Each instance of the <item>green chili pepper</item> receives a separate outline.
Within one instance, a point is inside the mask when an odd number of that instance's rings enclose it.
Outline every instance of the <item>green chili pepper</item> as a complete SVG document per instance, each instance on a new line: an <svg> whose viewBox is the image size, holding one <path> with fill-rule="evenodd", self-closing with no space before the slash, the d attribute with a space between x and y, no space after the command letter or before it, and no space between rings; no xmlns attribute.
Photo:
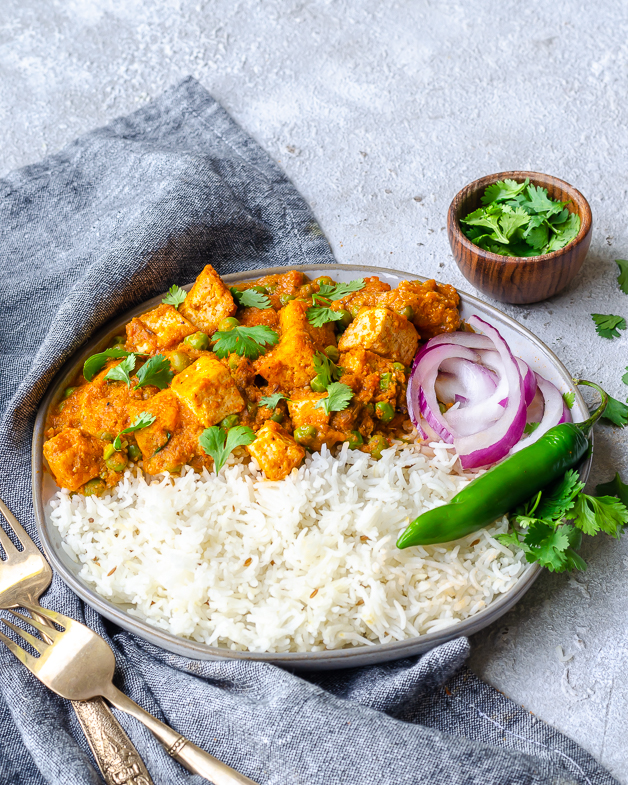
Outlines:
<svg viewBox="0 0 628 785"><path fill-rule="evenodd" d="M447 504L428 511L411 522L398 539L397 547L401 549L417 545L428 545L456 540L488 525L535 495L545 487L563 476L567 470L578 465L590 448L588 435L593 425L603 413L608 402L608 395L596 384L583 380L574 380L574 385L582 384L593 387L600 393L603 402L584 423L563 423L550 429L534 443L522 449L471 482Z"/></svg>

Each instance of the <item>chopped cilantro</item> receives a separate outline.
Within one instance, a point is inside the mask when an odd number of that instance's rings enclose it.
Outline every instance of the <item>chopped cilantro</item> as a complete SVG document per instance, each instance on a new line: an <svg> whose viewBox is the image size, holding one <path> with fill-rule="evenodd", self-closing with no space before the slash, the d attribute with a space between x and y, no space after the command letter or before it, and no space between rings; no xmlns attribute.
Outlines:
<svg viewBox="0 0 628 785"><path fill-rule="evenodd" d="M230 291L237 305L243 307L255 307L259 309L270 309L272 306L268 297L253 289L239 290L233 286Z"/></svg>
<svg viewBox="0 0 628 785"><path fill-rule="evenodd" d="M211 339L216 342L212 350L221 359L234 352L249 359L254 360L266 352L266 346L274 346L279 340L278 333L266 326L258 326L252 327L236 326L232 330L215 332Z"/></svg>
<svg viewBox="0 0 628 785"><path fill-rule="evenodd" d="M538 427L540 424L540 422L530 422L525 425L524 430L524 434L528 435L533 433Z"/></svg>
<svg viewBox="0 0 628 785"><path fill-rule="evenodd" d="M187 296L187 292L175 284L170 287L170 288L165 298L163 298L162 303L169 304L177 309L185 300Z"/></svg>
<svg viewBox="0 0 628 785"><path fill-rule="evenodd" d="M601 417L622 428L628 424L628 408L625 404L609 395L607 407Z"/></svg>
<svg viewBox="0 0 628 785"><path fill-rule="evenodd" d="M160 389L165 389L172 380L174 374L171 370L170 365L170 361L162 355L158 354L150 358L137 373L137 383L134 390L148 385L156 386Z"/></svg>
<svg viewBox="0 0 628 785"><path fill-rule="evenodd" d="M620 288L623 293L628 294L628 260L619 259L615 261L619 269L619 274L617 280L618 284Z"/></svg>
<svg viewBox="0 0 628 785"><path fill-rule="evenodd" d="M614 479L604 484L598 484L596 487L596 495L601 496L617 496L624 505L628 506L628 485L624 484L619 473L616 473Z"/></svg>
<svg viewBox="0 0 628 785"><path fill-rule="evenodd" d="M122 449L121 438L120 438L123 434L135 432L151 425L155 421L156 417L150 413L144 411L137 416L131 425L131 426L119 432L113 442L113 446L115 450L119 451Z"/></svg>
<svg viewBox="0 0 628 785"><path fill-rule="evenodd" d="M572 409L575 402L575 394L573 391L569 391L563 394L563 399L568 409Z"/></svg>
<svg viewBox="0 0 628 785"><path fill-rule="evenodd" d="M121 381L126 383L129 388L131 384L130 375L135 370L136 358L135 354L131 353L117 365L109 369L104 378L109 381Z"/></svg>
<svg viewBox="0 0 628 785"><path fill-rule="evenodd" d="M322 327L327 323L342 320L343 314L339 311L334 311L328 307L315 305L307 309L306 313L309 323L316 327Z"/></svg>
<svg viewBox="0 0 628 785"><path fill-rule="evenodd" d="M282 399L288 400L287 396L280 393L275 393L269 396L265 396L260 399L260 404L270 409L274 410Z"/></svg>
<svg viewBox="0 0 628 785"><path fill-rule="evenodd" d="M347 408L353 396L353 391L348 385L337 382L332 382L327 388L327 397L319 400L315 403L315 408L322 408L327 415L334 411L342 411Z"/></svg>
<svg viewBox="0 0 628 785"><path fill-rule="evenodd" d="M116 359L125 358L133 354L117 346L105 350L97 354L90 356L85 362L83 368L83 376L88 382L93 380L94 376L105 366L109 359Z"/></svg>
<svg viewBox="0 0 628 785"><path fill-rule="evenodd" d="M231 428L226 432L222 427L216 426L211 426L203 431L199 438L199 442L205 453L213 458L215 471L217 475L225 463L228 457L237 446L247 445L253 442L256 437L254 432L247 426L235 426Z"/></svg>
<svg viewBox="0 0 628 785"><path fill-rule="evenodd" d="M482 206L461 219L464 234L475 244L491 252L506 256L524 257L548 254L564 247L576 237L580 229L580 217L566 209L567 202L556 201L550 198L546 189L530 184L528 180L522 183L511 180L503 180L488 186L481 198Z"/></svg>
<svg viewBox="0 0 628 785"><path fill-rule="evenodd" d="M328 299L328 300L335 301L342 299L352 293L359 291L366 286L364 279L356 279L346 283L340 283L331 285L327 284L321 284L319 287L319 291L317 294Z"/></svg>
<svg viewBox="0 0 628 785"><path fill-rule="evenodd" d="M342 369L330 360L326 355L321 352L316 352L313 362L316 374L323 387L327 388L333 381L337 381L340 377L342 373Z"/></svg>
<svg viewBox="0 0 628 785"><path fill-rule="evenodd" d="M602 337L608 339L612 339L620 336L619 330L624 330L628 327L625 318L616 315L590 314L596 326L597 333Z"/></svg>

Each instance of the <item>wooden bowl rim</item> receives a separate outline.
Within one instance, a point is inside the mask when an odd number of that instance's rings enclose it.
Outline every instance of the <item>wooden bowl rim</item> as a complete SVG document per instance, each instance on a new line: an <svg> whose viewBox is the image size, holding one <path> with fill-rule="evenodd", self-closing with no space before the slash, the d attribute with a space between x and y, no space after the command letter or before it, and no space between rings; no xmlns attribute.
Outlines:
<svg viewBox="0 0 628 785"><path fill-rule="evenodd" d="M592 215L590 206L587 200L581 192L569 183L555 176L533 171L512 170L484 176L466 185L453 198L448 211L448 229L454 233L458 242L470 252L486 260L503 264L517 264L526 263L537 264L557 259L574 249L576 245L580 244L591 230L592 224ZM569 244L558 250L548 254L529 257L513 257L505 256L488 251L474 244L462 231L457 213L459 204L469 195L484 189L489 185L500 180L509 179L520 179L523 176L530 179L531 183L547 188L548 184L561 186L569 195L571 200L575 205L581 220L581 225L579 233Z"/></svg>

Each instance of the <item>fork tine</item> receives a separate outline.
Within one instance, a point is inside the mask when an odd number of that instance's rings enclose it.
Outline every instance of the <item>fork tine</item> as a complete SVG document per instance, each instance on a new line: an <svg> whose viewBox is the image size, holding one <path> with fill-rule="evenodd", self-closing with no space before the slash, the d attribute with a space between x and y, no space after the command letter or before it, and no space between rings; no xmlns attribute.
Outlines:
<svg viewBox="0 0 628 785"><path fill-rule="evenodd" d="M18 553L17 549L7 534L0 525L0 543L8 559L11 553Z"/></svg>
<svg viewBox="0 0 628 785"><path fill-rule="evenodd" d="M30 618L23 615L11 609L8 609L10 613L27 624L33 627L49 638L52 643L60 633L56 629L41 622L34 617Z"/></svg>
<svg viewBox="0 0 628 785"><path fill-rule="evenodd" d="M33 608L28 605L23 606L32 613L36 613L54 622L65 629L74 621L71 618L47 608L37 605ZM44 632L48 635L50 628L46 627ZM32 620L27 620L30 625Z"/></svg>
<svg viewBox="0 0 628 785"><path fill-rule="evenodd" d="M31 655L10 639L0 632L0 641L4 643L10 650L31 672L35 673L38 659Z"/></svg>
<svg viewBox="0 0 628 785"><path fill-rule="evenodd" d="M21 628L15 625L7 619L1 618L2 623L11 628L13 631L27 642L37 651L42 655L49 646L42 640L32 635Z"/></svg>
<svg viewBox="0 0 628 785"><path fill-rule="evenodd" d="M15 535L22 544L24 550L35 547L35 544L28 535L22 525L9 509L4 502L0 498L0 512L5 516L6 521L15 533ZM2 541L2 546L6 552L6 548ZM0 531L2 528L0 525Z"/></svg>

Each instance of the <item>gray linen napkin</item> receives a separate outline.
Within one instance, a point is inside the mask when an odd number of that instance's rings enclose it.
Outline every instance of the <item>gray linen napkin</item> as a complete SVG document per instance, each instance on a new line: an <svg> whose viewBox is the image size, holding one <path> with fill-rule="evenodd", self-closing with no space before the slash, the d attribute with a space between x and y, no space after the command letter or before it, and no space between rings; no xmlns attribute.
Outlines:
<svg viewBox="0 0 628 785"><path fill-rule="evenodd" d="M31 504L29 454L33 419L41 397L61 364L99 327L120 312L165 290L171 284L191 281L208 260L222 273L265 266L333 262L331 252L310 210L282 172L191 77L139 111L80 138L56 156L13 173L0 182L1 356L0 495L37 540ZM141 705L204 748L264 785L290 783L309 785L496 785L500 783L612 783L616 781L576 744L533 717L463 669L469 642L460 638L423 656L388 665L300 678L267 664L194 662L162 651L104 622L56 577L43 603L84 621L110 641L117 655L117 684ZM4 647L0 646L0 782L63 785L101 782L70 705L45 689ZM116 712L159 785L202 782L175 763L140 724Z"/></svg>

